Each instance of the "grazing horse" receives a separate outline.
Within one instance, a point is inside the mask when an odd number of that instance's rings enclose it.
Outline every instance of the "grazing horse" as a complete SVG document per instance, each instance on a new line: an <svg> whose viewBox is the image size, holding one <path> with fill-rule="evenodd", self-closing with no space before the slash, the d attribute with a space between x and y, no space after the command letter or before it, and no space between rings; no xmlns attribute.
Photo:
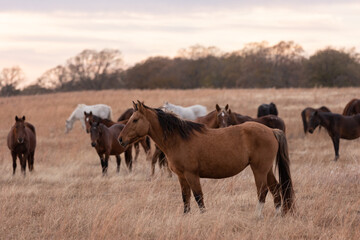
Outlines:
<svg viewBox="0 0 360 240"><path fill-rule="evenodd" d="M348 116L355 115L359 113L360 113L360 99L352 99L345 107L343 111L343 115Z"/></svg>
<svg viewBox="0 0 360 240"><path fill-rule="evenodd" d="M65 133L67 133L72 130L74 122L78 120L80 121L83 129L85 129L86 126L83 112L85 111L88 112L92 111L94 115L98 116L104 119L108 119L111 120L112 112L111 107L107 105L103 104L92 105L78 104L78 105L67 120L66 121L66 128Z"/></svg>
<svg viewBox="0 0 360 240"><path fill-rule="evenodd" d="M276 129L276 128L282 130L284 133L286 129L284 121L281 118L274 115L268 115L257 118L256 119L233 112L231 110L228 105L223 109L220 108L218 104L216 104L216 108L218 123L220 128L227 127L233 125L242 124L249 121L257 122L265 125L271 128Z"/></svg>
<svg viewBox="0 0 360 240"><path fill-rule="evenodd" d="M108 119L102 119L102 118L95 115L94 116L91 110L90 113L84 112L84 115L86 127L86 132L89 133L90 131L92 121L93 122L99 122L103 124L107 127L110 127L115 124L126 124L128 120L128 119L123 120L118 122L118 123L112 121ZM148 136L134 143L135 152L135 156L134 161L137 161L139 154L140 150L139 147L139 143L141 144L148 158L151 152L150 153L151 146L150 142L150 138Z"/></svg>
<svg viewBox="0 0 360 240"><path fill-rule="evenodd" d="M126 148L121 146L118 141L117 138L119 134L125 125L121 124L115 124L108 128L103 124L95 121L91 123L90 132L91 146L95 148L100 158L102 169L103 176L106 175L108 166L108 160L110 155L115 155L117 162L117 171L119 174L121 161L120 154L125 152L125 161L128 168L131 173L132 167L132 146L130 145Z"/></svg>
<svg viewBox="0 0 360 240"><path fill-rule="evenodd" d="M133 113L133 108L130 108L128 109L123 113L121 115L118 119L117 121L119 122L125 120L129 119Z"/></svg>
<svg viewBox="0 0 360 240"><path fill-rule="evenodd" d="M258 112L257 116L258 118L264 116L269 115L273 115L277 116L278 115L278 111L276 105L272 102L269 104L263 104L258 107Z"/></svg>
<svg viewBox="0 0 360 240"><path fill-rule="evenodd" d="M15 174L17 163L16 165L16 160L18 156L21 166L21 170L25 177L26 167L26 161L28 161L28 166L30 173L33 169L34 165L34 156L36 145L36 138L35 127L31 124L29 122L25 122L25 116L19 119L16 115L15 119L15 123L8 134L7 139L7 145L11 153L13 161L13 175Z"/></svg>
<svg viewBox="0 0 360 240"><path fill-rule="evenodd" d="M330 113L332 112L326 112L316 111L311 114L309 125L309 132L313 133L317 126L323 126L327 131L332 140L335 152L335 156L334 161L337 161L339 157L339 146L340 138L350 140L352 140L360 137L360 114L352 116L344 116L340 114Z"/></svg>
<svg viewBox="0 0 360 240"><path fill-rule="evenodd" d="M316 109L309 107L305 108L301 113L301 115L303 123L304 133L306 134L308 131L309 121L312 113L316 111L316 110L322 112L331 112L330 109L324 106L321 107L317 109ZM319 126L319 131L321 127L322 126Z"/></svg>
<svg viewBox="0 0 360 240"><path fill-rule="evenodd" d="M185 213L190 211L190 195L191 189L201 211L205 210L202 188L200 184L200 178L213 178L217 179L230 177L236 175L250 165L254 174L258 197L257 217L261 217L266 196L269 190L274 196L275 207L280 213L282 201L283 205L282 212L284 214L293 208L294 195L290 173L287 142L284 132L278 129L271 129L255 122L251 122L226 128L216 129L210 129L201 124L180 119L173 114L164 112L160 109L149 108L139 101L134 106L134 113L119 136L119 142L125 146L148 134L165 154L172 171L177 174L181 187ZM275 158L279 173L280 185L276 179L273 172L273 166Z"/></svg>
<svg viewBox="0 0 360 240"><path fill-rule="evenodd" d="M205 116L207 114L207 110L205 106L199 105L195 105L187 107L184 107L176 105L166 102L163 106L164 109L169 112L172 112L179 116L180 118L188 120L194 120L199 117Z"/></svg>

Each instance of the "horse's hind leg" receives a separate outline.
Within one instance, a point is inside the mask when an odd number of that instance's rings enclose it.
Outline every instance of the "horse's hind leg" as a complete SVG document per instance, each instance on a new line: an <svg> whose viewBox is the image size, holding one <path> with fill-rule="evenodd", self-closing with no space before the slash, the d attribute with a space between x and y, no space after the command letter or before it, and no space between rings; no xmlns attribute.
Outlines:
<svg viewBox="0 0 360 240"><path fill-rule="evenodd" d="M254 167L251 165L255 179L255 181L257 189L258 201L259 201L256 210L256 215L258 218L262 218L263 217L262 212L265 202L266 196L268 192L267 175L266 171L263 171L263 169L260 170L255 167Z"/></svg>
<svg viewBox="0 0 360 240"><path fill-rule="evenodd" d="M272 169L271 169L268 174L267 177L267 181L268 187L274 198L274 203L276 211L276 214L280 214L281 212L281 200L280 189L280 185L277 181L273 173Z"/></svg>
<svg viewBox="0 0 360 240"><path fill-rule="evenodd" d="M16 152L11 151L13 152L11 152L13 163L13 176L15 173L17 165L16 162L17 156Z"/></svg>
<svg viewBox="0 0 360 240"><path fill-rule="evenodd" d="M199 207L201 212L203 212L205 211L205 207L203 198L203 194L202 189L200 183L200 177L197 175L190 172L185 172L184 174L185 178L189 185L192 191L196 201Z"/></svg>
<svg viewBox="0 0 360 240"><path fill-rule="evenodd" d="M120 169L121 159L120 155L116 155L117 167L117 173L119 173Z"/></svg>
<svg viewBox="0 0 360 240"><path fill-rule="evenodd" d="M132 148L130 147L126 149L125 152L125 161L128 168L131 173L132 170L132 160L133 162L132 155Z"/></svg>

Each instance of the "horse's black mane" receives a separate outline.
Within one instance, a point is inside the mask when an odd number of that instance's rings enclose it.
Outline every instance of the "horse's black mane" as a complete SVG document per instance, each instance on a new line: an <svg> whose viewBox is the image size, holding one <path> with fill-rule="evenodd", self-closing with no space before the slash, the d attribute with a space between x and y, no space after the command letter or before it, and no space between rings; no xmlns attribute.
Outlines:
<svg viewBox="0 0 360 240"><path fill-rule="evenodd" d="M196 123L191 121L183 120L171 113L167 113L162 110L158 108L155 108L154 111L156 112L159 122L164 134L164 138L166 139L166 137L172 134L176 131L179 133L182 139L189 139L189 137L195 132L193 131L200 132L204 132L205 129L205 125L198 123ZM152 109L144 105L143 105L145 108Z"/></svg>

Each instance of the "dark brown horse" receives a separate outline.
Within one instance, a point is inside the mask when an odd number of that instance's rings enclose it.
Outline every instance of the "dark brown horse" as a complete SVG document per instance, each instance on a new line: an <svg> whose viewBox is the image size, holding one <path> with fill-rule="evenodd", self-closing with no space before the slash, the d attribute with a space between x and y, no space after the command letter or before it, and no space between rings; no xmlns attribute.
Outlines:
<svg viewBox="0 0 360 240"><path fill-rule="evenodd" d="M309 125L309 132L313 133L317 126L323 126L327 131L332 140L335 152L335 156L334 161L336 161L339 157L339 146L340 138L350 140L352 140L360 137L360 114L352 116L344 116L340 114L330 113L332 112L326 112L316 111L311 114Z"/></svg>
<svg viewBox="0 0 360 240"><path fill-rule="evenodd" d="M223 110L217 103L216 105L216 109L219 127L221 128L226 127L233 125L242 124L249 121L257 122L272 128L276 129L276 128L281 130L285 132L285 124L283 120L281 118L274 115L268 115L257 118L250 118L252 117L242 115L231 111L227 104Z"/></svg>
<svg viewBox="0 0 360 240"><path fill-rule="evenodd" d="M117 121L119 122L125 120L129 119L133 113L133 111L134 113L133 108L130 108L128 109L123 113L121 115L118 119Z"/></svg>
<svg viewBox="0 0 360 240"><path fill-rule="evenodd" d="M278 111L276 105L272 102L269 104L261 104L258 108L258 112L257 116L258 118L264 116L269 115L273 115L277 116L278 115Z"/></svg>
<svg viewBox="0 0 360 240"><path fill-rule="evenodd" d="M112 121L108 119L104 119L92 114L92 112L88 113L84 111L85 118L86 132L89 133L90 129L91 123L95 121L103 124L108 127L110 127L115 124L126 124L128 120L129 119L122 120L117 123ZM149 157L150 153L151 146L150 142L150 138L148 136L143 139L139 140L139 141L134 143L135 152L135 156L134 161L137 161L139 154L140 151L139 144L140 143L144 150L147 155L147 159Z"/></svg>
<svg viewBox="0 0 360 240"><path fill-rule="evenodd" d="M360 99L352 99L345 107L343 111L343 115L348 116L355 115L359 113L360 113Z"/></svg>
<svg viewBox="0 0 360 240"><path fill-rule="evenodd" d="M35 127L31 124L29 122L25 122L25 116L19 119L16 115L15 119L15 123L8 134L7 139L7 144L9 149L10 149L13 161L13 176L15 173L17 164L16 163L16 158L18 157L20 161L21 166L21 170L25 177L26 167L26 161L28 161L28 165L29 171L32 171L34 167L34 157L36 145L36 136Z"/></svg>
<svg viewBox="0 0 360 240"><path fill-rule="evenodd" d="M112 155L116 156L117 164L117 172L121 171L120 170L121 159L120 154L125 152L125 161L127 166L130 172L132 169L132 144L125 148L120 145L117 139L119 134L125 125L121 124L115 124L108 128L104 124L94 121L96 122L91 122L90 133L91 142L91 146L95 148L100 158L102 169L103 176L107 173L108 163L109 156Z"/></svg>
<svg viewBox="0 0 360 240"><path fill-rule="evenodd" d="M148 134L165 154L172 171L177 174L181 187L184 205L184 213L190 212L190 194L191 190L200 209L205 210L203 194L199 178L213 178L217 179L230 177L236 175L250 165L254 174L258 197L257 216L261 217L266 196L269 190L273 195L276 209L280 210L281 202L283 202L283 214L292 209L294 196L290 172L287 142L284 132L278 129L272 129L255 122L250 122L226 128L216 129L210 129L201 124L180 119L171 113L167 113L159 109L150 108L139 102L133 106L135 111L125 127L119 136L119 142L125 146ZM276 179L273 172L273 166L275 158L279 173L280 185Z"/></svg>
<svg viewBox="0 0 360 240"><path fill-rule="evenodd" d="M305 135L308 131L309 121L312 113L316 111L316 110L322 112L331 112L330 109L324 106L320 107L321 108L316 109L309 107L305 108L301 113L301 114L303 125ZM321 125L319 128L320 129Z"/></svg>

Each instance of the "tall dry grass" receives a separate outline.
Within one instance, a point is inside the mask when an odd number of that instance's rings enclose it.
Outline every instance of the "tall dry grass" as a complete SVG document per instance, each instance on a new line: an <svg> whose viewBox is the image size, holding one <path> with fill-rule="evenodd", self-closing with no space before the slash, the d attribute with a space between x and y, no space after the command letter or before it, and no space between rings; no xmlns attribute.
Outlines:
<svg viewBox="0 0 360 240"><path fill-rule="evenodd" d="M308 106L318 107L324 104L339 114L350 99L358 96L359 88L341 89L310 89L218 90L195 90L111 91L62 93L47 95L0 98L0 239L360 239L360 183L359 140L348 141L341 140L339 162L332 162L334 153L331 141L324 131L304 136L300 116L301 110ZM123 161L120 174L116 174L115 159L110 159L108 177L102 177L99 159L90 145L89 137L81 128L77 121L72 132L64 134L66 120L78 103L92 104L103 103L112 106L114 120L137 99L144 100L147 105L157 107L167 100L180 105L202 104L212 110L217 102L223 106L228 102L233 111L255 116L258 104L276 102L280 114L287 126L292 175L295 189L297 212L295 216L275 217L272 195L268 195L264 210L264 220L255 219L254 212L257 201L255 184L251 170L247 169L234 177L222 180L201 179L207 212L201 215L192 197L192 212L184 217L179 184L176 177L168 178L166 172L157 171L155 178L150 178L150 163L145 161L145 153L141 153L139 160L134 164L132 173L128 173ZM16 115L26 115L27 120L36 126L38 144L35 156L35 172L22 178L19 165L15 177L12 176L12 163L9 151L6 146L6 137Z"/></svg>

